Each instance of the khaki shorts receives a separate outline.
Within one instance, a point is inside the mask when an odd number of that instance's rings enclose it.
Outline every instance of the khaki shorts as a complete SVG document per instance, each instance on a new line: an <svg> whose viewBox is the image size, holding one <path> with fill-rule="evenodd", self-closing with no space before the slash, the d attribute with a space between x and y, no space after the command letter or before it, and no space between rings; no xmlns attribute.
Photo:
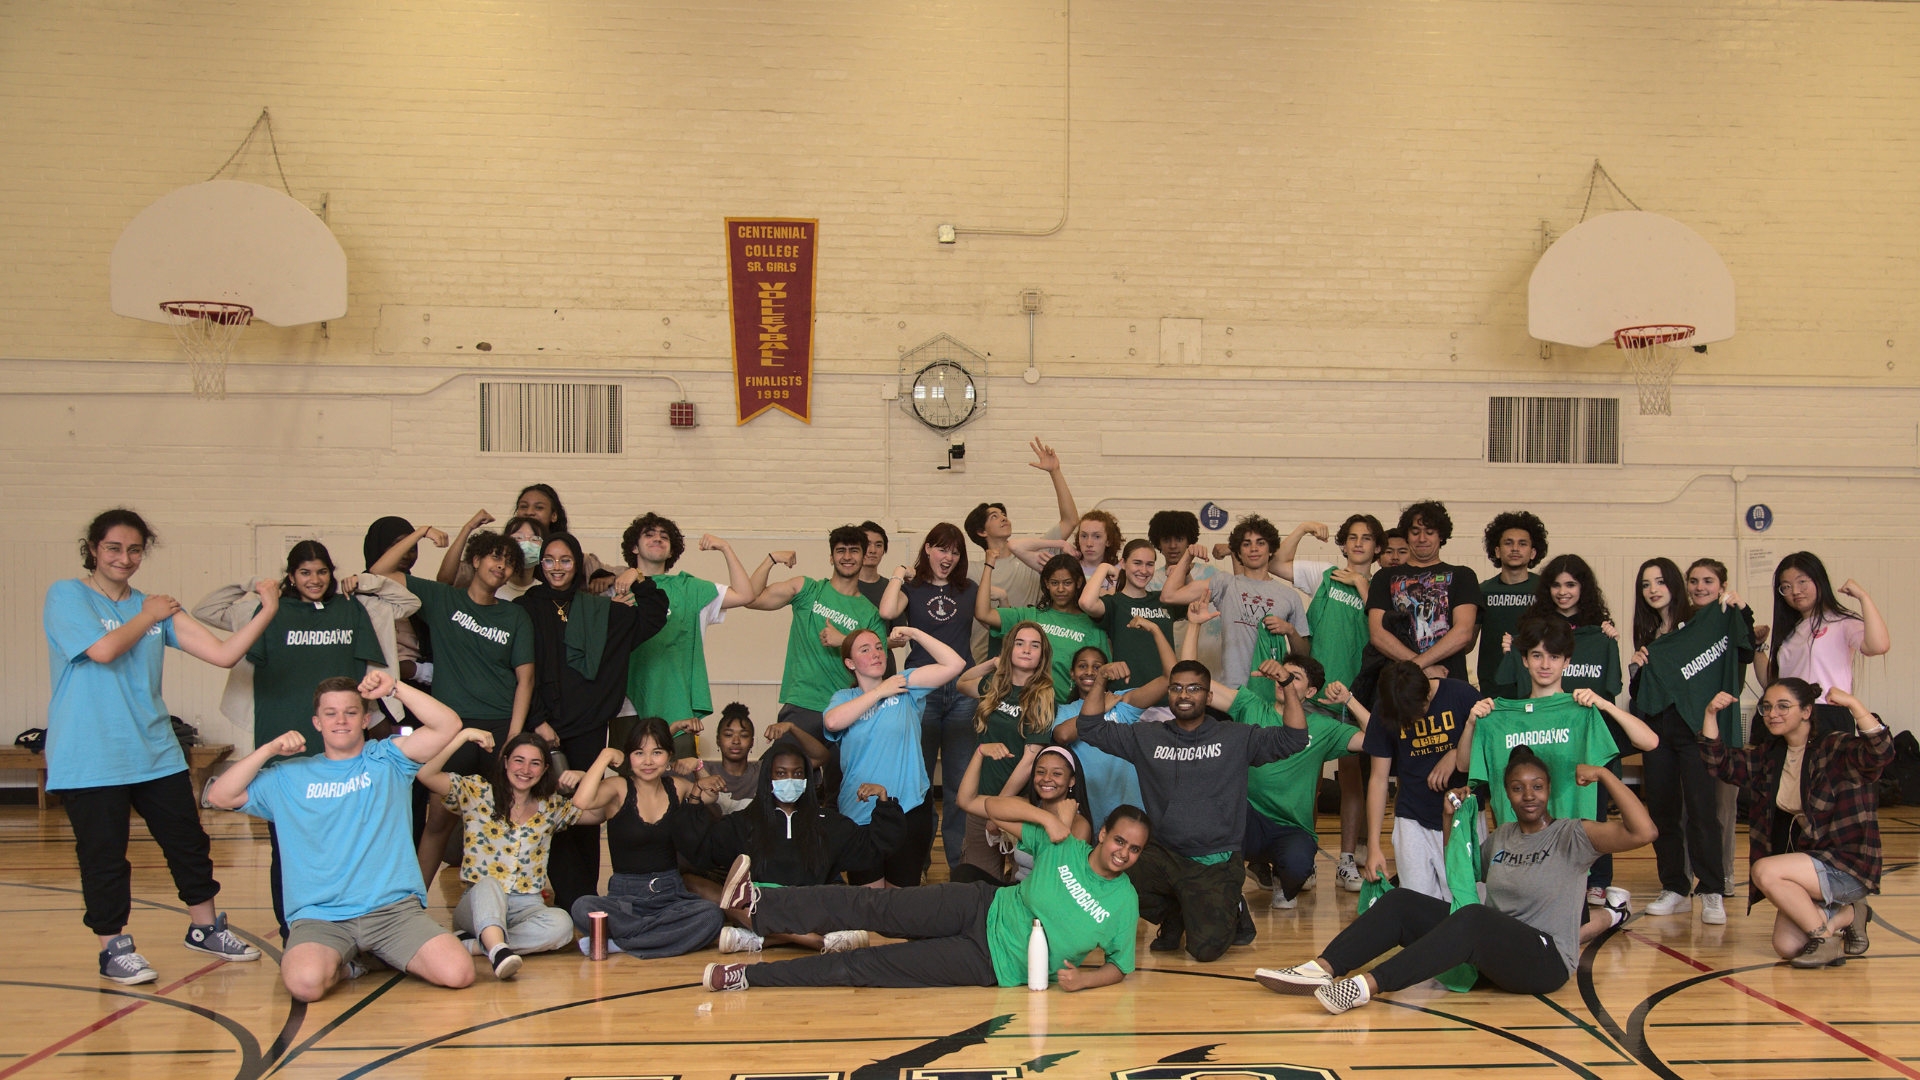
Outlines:
<svg viewBox="0 0 1920 1080"><path fill-rule="evenodd" d="M397 971L405 971L415 954L432 938L451 933L430 918L417 900L408 898L377 909L363 916L338 922L310 919L296 920L291 925L287 948L309 943L324 945L338 953L343 960L351 961L363 951L372 954Z"/></svg>

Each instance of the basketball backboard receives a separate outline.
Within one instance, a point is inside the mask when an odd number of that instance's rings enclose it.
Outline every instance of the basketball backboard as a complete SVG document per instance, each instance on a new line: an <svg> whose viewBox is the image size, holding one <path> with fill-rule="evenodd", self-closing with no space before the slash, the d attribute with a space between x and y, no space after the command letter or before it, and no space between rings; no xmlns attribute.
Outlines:
<svg viewBox="0 0 1920 1080"><path fill-rule="evenodd" d="M1541 256L1529 282L1529 334L1536 339L1587 348L1612 341L1617 330L1652 324L1683 324L1696 328L1688 343L1698 345L1730 338L1735 330L1735 291L1732 276L1714 248L1688 226L1661 215L1640 211L1618 211L1589 219L1565 233Z"/></svg>
<svg viewBox="0 0 1920 1080"><path fill-rule="evenodd" d="M154 322L168 322L160 307L163 302L188 300L245 304L252 308L253 318L281 327L339 319L347 312L346 255L325 224L308 208L280 191L241 181L215 180L183 187L161 197L136 216L121 235L110 256L111 308L116 314Z"/></svg>

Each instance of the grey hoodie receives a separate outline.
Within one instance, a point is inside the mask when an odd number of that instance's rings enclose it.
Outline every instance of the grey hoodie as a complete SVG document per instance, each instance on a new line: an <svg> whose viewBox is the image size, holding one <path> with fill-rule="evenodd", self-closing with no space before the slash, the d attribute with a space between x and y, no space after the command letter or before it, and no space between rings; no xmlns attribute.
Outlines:
<svg viewBox="0 0 1920 1080"><path fill-rule="evenodd" d="M1173 722L1122 724L1083 715L1078 720L1078 739L1135 765L1145 806L1152 823L1152 840L1187 859L1241 850L1247 810L1247 769L1284 758L1308 746L1308 731L1289 727L1223 723L1209 717L1190 733Z"/></svg>

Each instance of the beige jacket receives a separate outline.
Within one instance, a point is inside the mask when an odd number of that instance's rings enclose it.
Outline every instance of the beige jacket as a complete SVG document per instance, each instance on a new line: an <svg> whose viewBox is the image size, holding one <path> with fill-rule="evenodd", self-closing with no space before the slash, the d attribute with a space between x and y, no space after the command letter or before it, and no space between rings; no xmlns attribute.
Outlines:
<svg viewBox="0 0 1920 1080"><path fill-rule="evenodd" d="M394 623L417 612L421 603L405 586L379 575L363 573L356 575L355 598L366 611L388 663L380 669L398 679L398 667ZM245 583L219 587L192 607L192 615L202 623L231 633L246 625L259 610L259 599L253 588L262 580L256 577ZM253 668L244 657L232 668L222 695L221 712L250 738L253 728ZM388 705L402 717L405 712L397 699L388 699Z"/></svg>

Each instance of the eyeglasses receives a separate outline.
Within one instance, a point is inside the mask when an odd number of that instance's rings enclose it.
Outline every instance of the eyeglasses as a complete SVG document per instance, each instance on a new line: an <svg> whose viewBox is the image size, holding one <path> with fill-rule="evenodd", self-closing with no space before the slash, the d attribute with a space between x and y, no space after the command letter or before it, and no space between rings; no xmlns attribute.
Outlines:
<svg viewBox="0 0 1920 1080"><path fill-rule="evenodd" d="M1779 585L1777 591L1783 596L1804 590L1812 590L1816 589L1815 583L1809 580L1803 579L1795 583L1783 583Z"/></svg>
<svg viewBox="0 0 1920 1080"><path fill-rule="evenodd" d="M1781 703L1777 705L1762 701L1758 707L1759 713L1763 715L1785 714L1800 707L1795 702Z"/></svg>
<svg viewBox="0 0 1920 1080"><path fill-rule="evenodd" d="M541 565L547 567L571 567L575 565L574 559L570 557L562 557L558 558L550 557L543 557L540 561Z"/></svg>

